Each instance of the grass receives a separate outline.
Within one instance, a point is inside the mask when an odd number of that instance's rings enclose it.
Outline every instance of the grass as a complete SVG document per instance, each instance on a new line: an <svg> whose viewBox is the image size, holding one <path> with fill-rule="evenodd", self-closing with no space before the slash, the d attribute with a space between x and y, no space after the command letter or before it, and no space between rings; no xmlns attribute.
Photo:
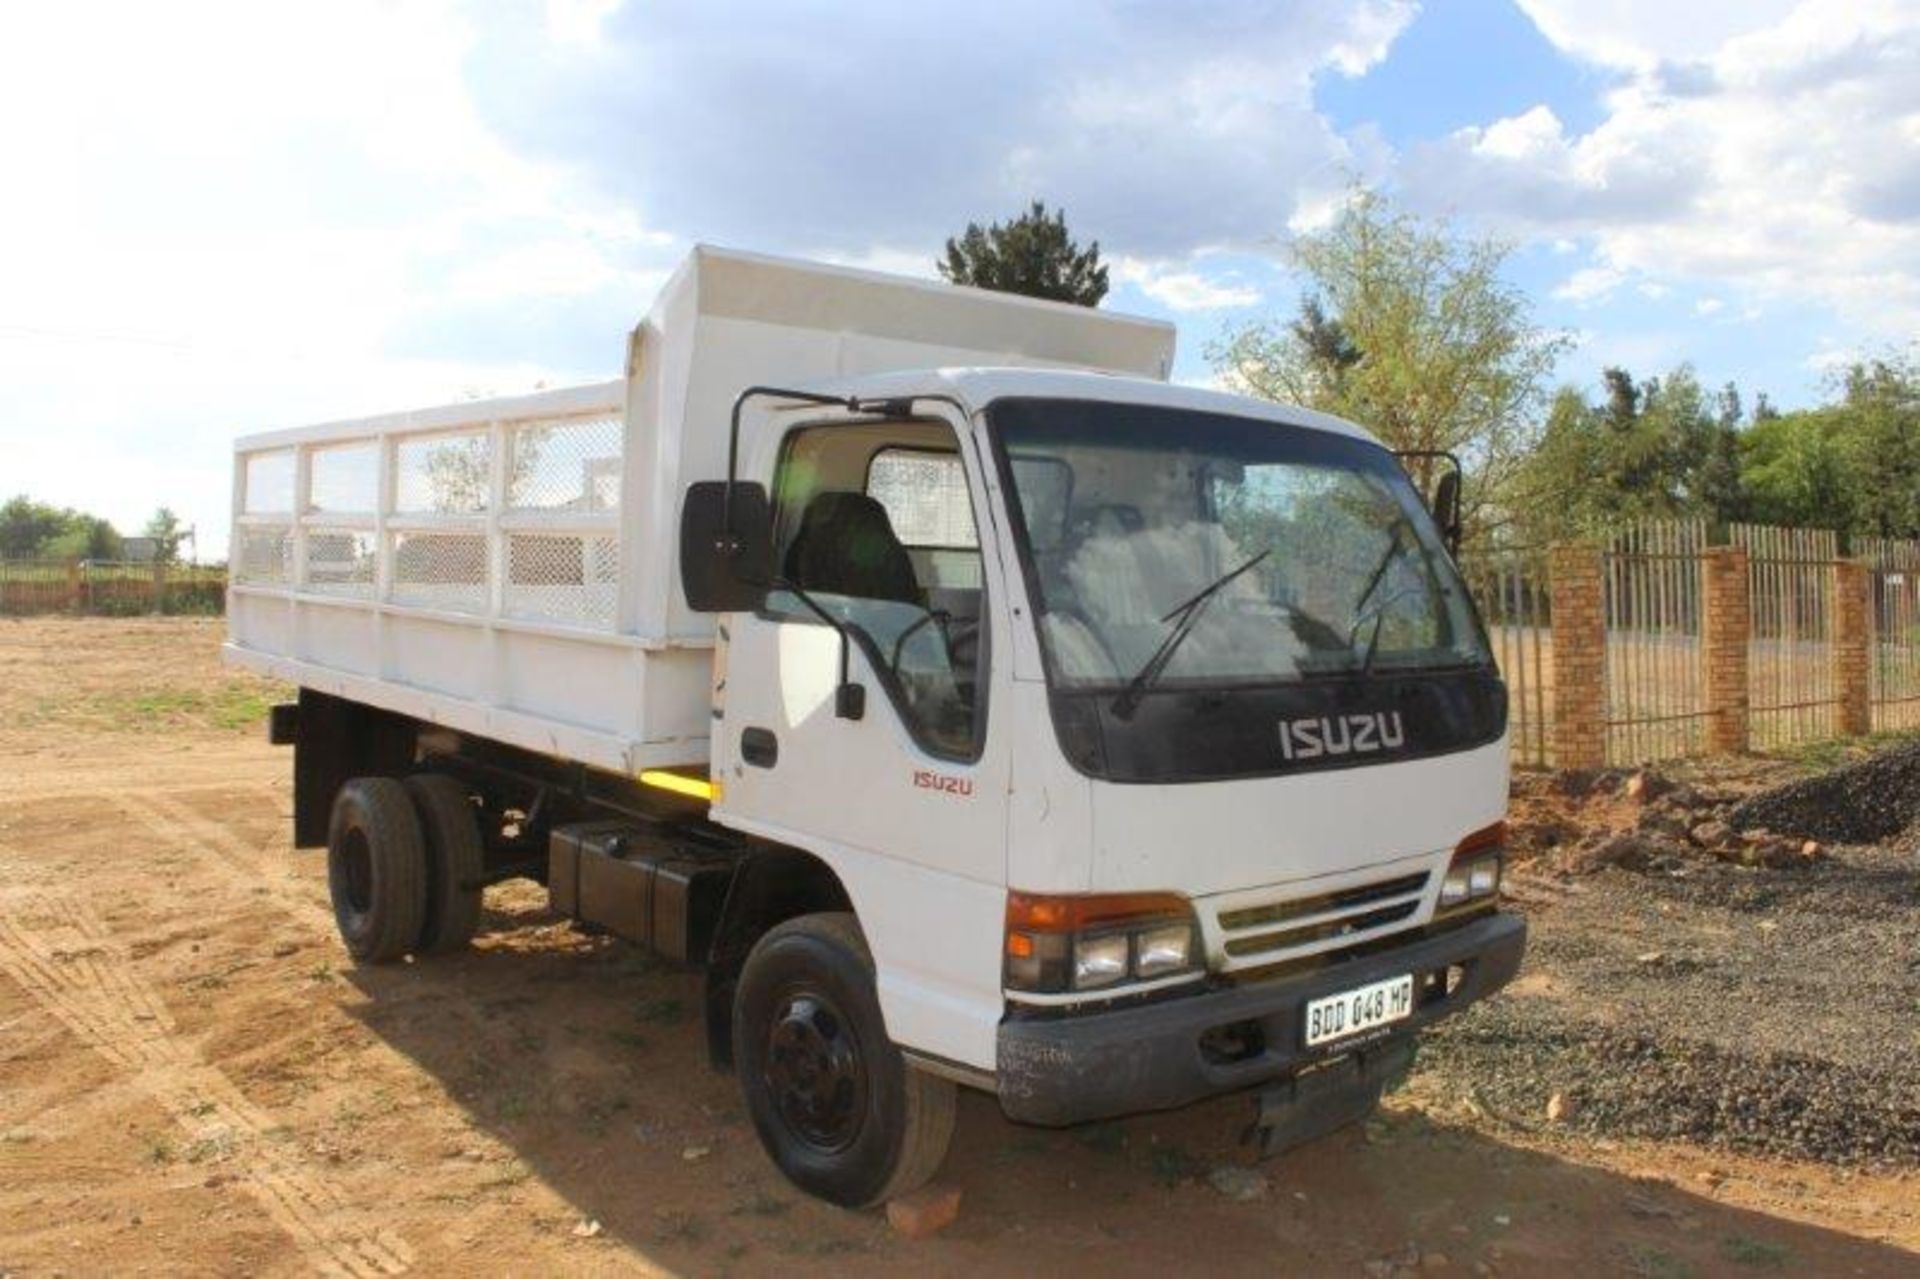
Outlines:
<svg viewBox="0 0 1920 1279"><path fill-rule="evenodd" d="M1117 1154L1126 1148L1128 1141L1126 1131L1119 1123L1103 1122L1083 1127L1076 1132L1077 1139L1084 1148L1100 1154Z"/></svg>
<svg viewBox="0 0 1920 1279"><path fill-rule="evenodd" d="M766 1218L784 1215L790 1208L792 1203L762 1191L734 1205L729 1211L731 1215Z"/></svg>
<svg viewBox="0 0 1920 1279"><path fill-rule="evenodd" d="M1150 1169L1155 1180L1163 1186L1172 1186L1199 1178L1205 1174L1208 1168L1207 1162L1175 1144L1162 1144L1153 1149L1149 1162Z"/></svg>
<svg viewBox="0 0 1920 1279"><path fill-rule="evenodd" d="M1864 736L1838 738L1775 748L1764 753L1810 770L1826 770L1891 746L1920 739L1920 731L1912 730L1874 732Z"/></svg>
<svg viewBox="0 0 1920 1279"><path fill-rule="evenodd" d="M238 731L264 722L271 707L281 698L273 688L235 682L210 690L184 689L158 689L130 695L118 695L93 699L87 710L119 727L137 731L168 728L191 727Z"/></svg>
<svg viewBox="0 0 1920 1279"><path fill-rule="evenodd" d="M1628 1273L1647 1279L1690 1279L1695 1273L1694 1267L1687 1261L1650 1244L1629 1242L1625 1247L1625 1267Z"/></svg>
<svg viewBox="0 0 1920 1279"><path fill-rule="evenodd" d="M682 1210L663 1210L657 1214L661 1225L655 1235L656 1241L664 1243L697 1243L706 1237L707 1227L700 1217L693 1213Z"/></svg>
<svg viewBox="0 0 1920 1279"><path fill-rule="evenodd" d="M676 1025L686 1020L687 1012L684 1002L676 998L662 998L642 1001L635 1010L636 1017L643 1023L657 1025Z"/></svg>
<svg viewBox="0 0 1920 1279"><path fill-rule="evenodd" d="M1726 1260L1747 1268L1777 1270L1784 1269L1791 1258L1791 1251L1782 1245L1744 1235L1729 1235L1722 1240L1720 1252Z"/></svg>

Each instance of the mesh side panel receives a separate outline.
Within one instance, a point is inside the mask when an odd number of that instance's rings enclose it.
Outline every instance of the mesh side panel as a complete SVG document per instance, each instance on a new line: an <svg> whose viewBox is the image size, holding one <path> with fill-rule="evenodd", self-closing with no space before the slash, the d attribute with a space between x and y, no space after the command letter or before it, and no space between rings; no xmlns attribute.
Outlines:
<svg viewBox="0 0 1920 1279"><path fill-rule="evenodd" d="M364 531L308 529L306 543L306 585L309 590L320 593L347 596L370 596L373 588L376 544L373 535Z"/></svg>
<svg viewBox="0 0 1920 1279"><path fill-rule="evenodd" d="M418 606L463 611L485 611L488 601L488 570L487 537L482 533L404 533L395 536L392 570L394 601Z"/></svg>
<svg viewBox="0 0 1920 1279"><path fill-rule="evenodd" d="M243 510L250 514L292 513L294 506L294 453L289 450L249 455L245 465Z"/></svg>
<svg viewBox="0 0 1920 1279"><path fill-rule="evenodd" d="M240 531L238 548L232 560L234 580L241 583L278 586L287 584L291 577L291 532L287 527L248 527Z"/></svg>
<svg viewBox="0 0 1920 1279"><path fill-rule="evenodd" d="M508 482L508 506L514 510L609 511L619 508L623 423L616 417L545 425L533 424L517 428L511 436Z"/></svg>
<svg viewBox="0 0 1920 1279"><path fill-rule="evenodd" d="M369 441L335 447L315 448L310 457L310 493L308 508L315 511L357 513L372 513L376 508L378 480L378 445Z"/></svg>
<svg viewBox="0 0 1920 1279"><path fill-rule="evenodd" d="M431 513L468 514L485 512L490 491L491 441L485 433L472 432L421 439L403 439L397 446L395 459L396 477L395 510L401 513Z"/></svg>
<svg viewBox="0 0 1920 1279"><path fill-rule="evenodd" d="M508 537L508 578L505 603L507 612L520 617L611 627L614 619L619 568L618 542L611 536L581 536L538 534L513 534Z"/></svg>

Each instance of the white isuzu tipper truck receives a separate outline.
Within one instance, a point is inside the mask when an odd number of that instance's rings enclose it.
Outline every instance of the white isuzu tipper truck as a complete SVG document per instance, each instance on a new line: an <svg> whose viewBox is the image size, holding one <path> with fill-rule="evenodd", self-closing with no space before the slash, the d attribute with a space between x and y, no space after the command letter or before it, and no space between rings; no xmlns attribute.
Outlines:
<svg viewBox="0 0 1920 1279"><path fill-rule="evenodd" d="M1298 409L1168 384L1173 332L1157 322L975 290L700 248L632 334L622 380L249 437L236 444L228 660L300 688L270 721L274 741L293 745L295 845L326 847L333 904L348 951L366 963L463 947L475 930L482 887L516 876L545 882L555 910L703 969L712 1059L736 1074L766 1151L799 1187L842 1205L873 1204L931 1177L949 1142L958 1084L992 1091L1012 1119L1056 1126L1246 1092L1272 1149L1360 1117L1410 1059L1415 1033L1508 983L1523 952L1523 922L1498 910L1508 769L1505 692L1448 548L1458 509L1457 469L1423 502L1401 461L1354 425Z"/></svg>

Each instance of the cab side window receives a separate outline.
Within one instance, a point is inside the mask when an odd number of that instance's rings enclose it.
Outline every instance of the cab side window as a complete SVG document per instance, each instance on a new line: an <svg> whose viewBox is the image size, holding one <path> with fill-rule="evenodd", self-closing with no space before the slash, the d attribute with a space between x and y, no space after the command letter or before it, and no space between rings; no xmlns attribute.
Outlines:
<svg viewBox="0 0 1920 1279"><path fill-rule="evenodd" d="M978 755L984 694L983 581L976 525L962 461L946 428L912 423L913 445L876 442L841 426L798 431L788 442L776 481L776 564L782 577L839 622L850 625L882 679L888 697L921 747L936 755L966 760ZM819 623L819 615L790 589L771 592L766 609L788 621Z"/></svg>

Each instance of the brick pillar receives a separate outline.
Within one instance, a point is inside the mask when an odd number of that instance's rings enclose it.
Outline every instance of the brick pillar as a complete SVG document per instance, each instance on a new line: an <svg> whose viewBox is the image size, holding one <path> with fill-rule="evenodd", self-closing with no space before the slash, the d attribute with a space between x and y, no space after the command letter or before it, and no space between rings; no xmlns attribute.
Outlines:
<svg viewBox="0 0 1920 1279"><path fill-rule="evenodd" d="M1833 683L1839 703L1838 731L1845 736L1859 736L1872 732L1870 607L1871 574L1861 561L1843 560L1834 562L1834 600L1832 645Z"/></svg>
<svg viewBox="0 0 1920 1279"><path fill-rule="evenodd" d="M1551 611L1554 763L1560 769L1604 768L1607 754L1606 647L1602 555L1596 547L1583 544L1563 544L1552 547L1549 557Z"/></svg>
<svg viewBox="0 0 1920 1279"><path fill-rule="evenodd" d="M1742 547L1710 547L1704 552L1701 648L1707 717L1705 749L1714 754L1739 754L1748 750L1750 743L1750 608L1748 551Z"/></svg>

